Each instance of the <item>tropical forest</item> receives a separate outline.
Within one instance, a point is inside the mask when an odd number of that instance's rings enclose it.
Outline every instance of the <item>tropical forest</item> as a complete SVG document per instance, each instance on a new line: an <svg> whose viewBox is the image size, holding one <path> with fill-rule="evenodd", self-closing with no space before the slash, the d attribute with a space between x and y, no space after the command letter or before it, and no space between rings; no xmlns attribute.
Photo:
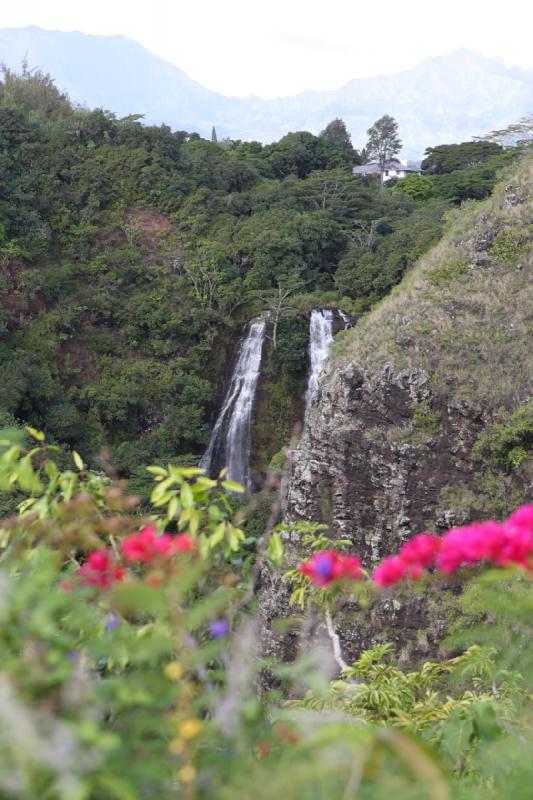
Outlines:
<svg viewBox="0 0 533 800"><path fill-rule="evenodd" d="M0 799L19 800L382 800L394 793L398 800L527 800L533 797L533 280L533 118L510 119L504 127L455 143L428 143L418 162L401 159L403 128L384 106L357 136L339 115L312 132L297 129L268 142L232 138L211 125L211 135L148 122L133 106L128 116L73 101L48 72L24 62L16 69L3 64L0 83Z"/></svg>

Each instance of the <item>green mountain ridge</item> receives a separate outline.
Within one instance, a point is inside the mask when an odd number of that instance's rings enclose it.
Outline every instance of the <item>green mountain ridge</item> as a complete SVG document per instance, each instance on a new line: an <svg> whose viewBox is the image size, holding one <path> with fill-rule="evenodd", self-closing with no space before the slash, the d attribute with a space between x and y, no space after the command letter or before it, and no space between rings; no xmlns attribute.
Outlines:
<svg viewBox="0 0 533 800"><path fill-rule="evenodd" d="M391 75L380 75L367 79L356 79L337 89L322 92L308 91L292 96L266 100L254 96L246 98L225 97L198 84L177 67L152 54L139 44L124 37L93 36L79 32L49 31L33 27L0 29L0 61L17 70L25 57L30 65L54 74L61 89L66 90L74 102L110 109L123 116L133 112L144 114L149 124L166 123L175 128L196 131L207 138L214 124L220 137L273 142L292 130L308 130L316 134L333 118L342 117L346 122L356 145L362 147L367 128L385 112L396 117L404 134L405 156L420 158L426 146L462 141L508 124L533 110L533 74L529 71L506 67L499 61L465 49L446 55L427 59L413 69Z"/></svg>

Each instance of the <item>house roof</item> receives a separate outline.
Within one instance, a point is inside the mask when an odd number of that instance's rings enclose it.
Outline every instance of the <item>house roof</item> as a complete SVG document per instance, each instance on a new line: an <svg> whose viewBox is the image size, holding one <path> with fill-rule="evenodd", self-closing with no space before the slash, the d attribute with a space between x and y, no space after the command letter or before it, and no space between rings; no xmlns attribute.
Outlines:
<svg viewBox="0 0 533 800"><path fill-rule="evenodd" d="M393 170L407 172L420 172L420 167L414 162L407 162L407 164L403 164L397 160L393 159L385 163L385 170ZM359 166L353 167L353 174L366 175L377 175L381 173L379 164L375 162L371 162L371 163Z"/></svg>

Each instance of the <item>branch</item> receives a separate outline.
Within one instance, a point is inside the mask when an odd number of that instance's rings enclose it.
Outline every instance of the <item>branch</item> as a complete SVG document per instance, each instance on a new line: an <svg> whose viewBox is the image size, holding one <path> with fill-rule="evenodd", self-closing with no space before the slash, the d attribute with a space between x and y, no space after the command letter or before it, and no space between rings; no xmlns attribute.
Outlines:
<svg viewBox="0 0 533 800"><path fill-rule="evenodd" d="M330 610L326 605L325 612L325 621L328 634L332 642L334 658L336 662L342 671L346 670L350 667L344 660L339 637L334 628Z"/></svg>

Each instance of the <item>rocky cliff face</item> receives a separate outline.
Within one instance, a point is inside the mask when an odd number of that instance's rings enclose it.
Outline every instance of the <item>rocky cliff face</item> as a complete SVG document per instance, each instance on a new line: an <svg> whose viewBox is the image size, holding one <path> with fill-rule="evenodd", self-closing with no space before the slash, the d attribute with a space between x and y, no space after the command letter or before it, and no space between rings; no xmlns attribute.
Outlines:
<svg viewBox="0 0 533 800"><path fill-rule="evenodd" d="M332 540L347 537L367 567L396 550L409 537L428 528L441 531L474 518L493 515L532 495L532 460L524 457L518 470L502 469L479 444L498 418L500 426L532 397L531 310L533 306L532 271L532 163L526 161L512 178L487 203L462 209L445 239L377 310L340 339L300 443L290 456L284 503L285 521L312 520L327 523ZM441 586L430 596L405 592L378 599L364 612L348 601L336 622L348 659L375 640L395 641L407 659L437 648L446 626L452 593ZM292 654L297 638L270 634L274 617L288 615L288 586L278 579L265 575L261 606L267 650ZM297 535L287 536L289 562L303 555Z"/></svg>

